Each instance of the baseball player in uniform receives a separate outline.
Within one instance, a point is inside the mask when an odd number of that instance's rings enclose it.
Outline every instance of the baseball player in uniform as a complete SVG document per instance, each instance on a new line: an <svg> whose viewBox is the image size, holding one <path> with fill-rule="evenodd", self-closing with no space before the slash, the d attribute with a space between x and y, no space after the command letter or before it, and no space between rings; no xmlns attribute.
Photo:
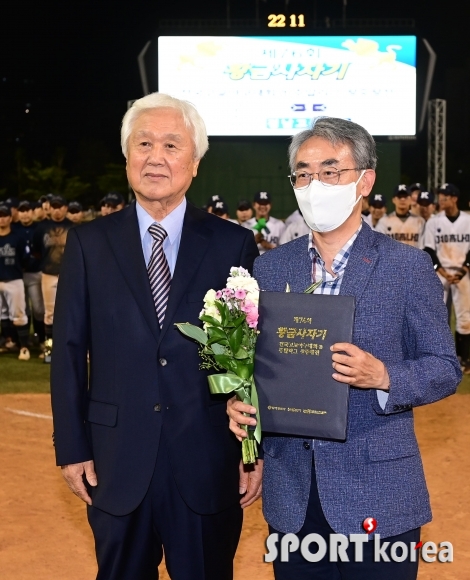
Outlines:
<svg viewBox="0 0 470 580"><path fill-rule="evenodd" d="M34 217L32 204L28 201L21 201L18 208L19 221L17 228L17 232L22 235L26 243L23 280L24 281L26 304L26 312L30 321L32 317L34 332L41 344L45 342L44 321L44 304L41 285L41 272L40 261L34 256L33 247L33 239L35 231L39 227L39 223L34 221Z"/></svg>
<svg viewBox="0 0 470 580"><path fill-rule="evenodd" d="M450 183L444 183L438 190L438 198L439 206L442 211L426 223L425 244L425 249L430 255L437 273L444 287L444 299L445 303L450 290L456 318L456 340L457 352L464 367L464 374L470 374L470 279L469 275L470 263L470 215L460 211L457 204L460 192L457 187Z"/></svg>
<svg viewBox="0 0 470 580"><path fill-rule="evenodd" d="M423 218L415 215L410 212L411 204L411 197L408 188L405 184L396 186L392 200L395 207L395 211L381 218L376 227L376 231L385 234L394 239L401 242L418 248L423 249L424 245L423 240L425 222Z"/></svg>
<svg viewBox="0 0 470 580"><path fill-rule="evenodd" d="M40 223L33 237L33 250L36 257L40 257L41 263L41 284L45 310L44 320L45 328L46 345L44 363L51 363L52 335L55 301L60 268L68 232L74 224L66 218L69 203L61 196L56 195L50 201L50 219Z"/></svg>
<svg viewBox="0 0 470 580"><path fill-rule="evenodd" d="M243 225L248 228L255 228L259 220L263 219L267 222L264 228L259 232L254 229L255 237L260 254L279 246L280 239L285 229L285 225L283 221L270 216L271 208L271 195L267 192L259 192L255 195L253 205L255 212L255 217L246 221Z"/></svg>
<svg viewBox="0 0 470 580"><path fill-rule="evenodd" d="M236 213L236 219L231 219L230 221L239 225L243 225L245 222L253 217L253 210L251 204L248 200L240 200L238 203Z"/></svg>
<svg viewBox="0 0 470 580"><path fill-rule="evenodd" d="M431 192L425 191L420 191L417 202L419 210L419 214L426 222L435 216L436 206L434 200L434 196Z"/></svg>
<svg viewBox="0 0 470 580"><path fill-rule="evenodd" d="M25 293L23 279L22 263L25 256L25 240L16 230L12 230L12 214L10 206L5 203L0 203L0 303L2 314L1 324L2 328L2 338L6 342L12 335L12 324L16 329L20 347L19 360L30 360L30 353L28 348L29 332L28 318L26 314Z"/></svg>
<svg viewBox="0 0 470 580"><path fill-rule="evenodd" d="M374 194L370 194L369 205L369 214L362 217L363 221L369 225L372 229L376 229L376 227L381 218L385 216L386 212L386 201L384 196L379 193Z"/></svg>
<svg viewBox="0 0 470 580"><path fill-rule="evenodd" d="M408 187L408 191L410 192L411 200L411 204L410 213L414 215L420 216L420 208L418 202L419 197L421 192L425 190L421 183L418 182L413 184Z"/></svg>

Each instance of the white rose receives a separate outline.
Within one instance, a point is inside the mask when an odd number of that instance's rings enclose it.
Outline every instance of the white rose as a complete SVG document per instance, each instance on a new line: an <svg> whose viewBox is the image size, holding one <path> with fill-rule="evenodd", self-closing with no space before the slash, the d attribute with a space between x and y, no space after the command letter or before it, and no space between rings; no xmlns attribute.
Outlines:
<svg viewBox="0 0 470 580"><path fill-rule="evenodd" d="M214 305L215 301L216 291L212 289L211 289L206 292L206 293L203 300L205 305Z"/></svg>

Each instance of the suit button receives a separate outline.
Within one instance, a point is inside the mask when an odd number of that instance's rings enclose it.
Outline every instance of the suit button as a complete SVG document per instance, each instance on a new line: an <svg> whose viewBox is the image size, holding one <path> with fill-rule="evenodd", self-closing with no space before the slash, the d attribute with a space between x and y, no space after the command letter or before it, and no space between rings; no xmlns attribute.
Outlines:
<svg viewBox="0 0 470 580"><path fill-rule="evenodd" d="M161 405L157 403L157 404L154 405L153 410L156 412L160 412L161 410Z"/></svg>
<svg viewBox="0 0 470 580"><path fill-rule="evenodd" d="M161 358L160 357L159 362L161 366L166 366L167 364L167 360L165 358Z"/></svg>
<svg viewBox="0 0 470 580"><path fill-rule="evenodd" d="M303 445L304 449L309 450L310 450L311 446L306 440L304 443L303 441Z"/></svg>

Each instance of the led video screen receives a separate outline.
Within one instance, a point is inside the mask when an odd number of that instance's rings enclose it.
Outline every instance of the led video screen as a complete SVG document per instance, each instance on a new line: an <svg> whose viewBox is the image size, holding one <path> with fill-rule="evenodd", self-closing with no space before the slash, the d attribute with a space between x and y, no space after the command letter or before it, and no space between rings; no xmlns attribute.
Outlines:
<svg viewBox="0 0 470 580"><path fill-rule="evenodd" d="M314 118L327 115L349 119L362 125L373 135L414 135L416 131L416 36L317 36L253 37L213 36L161 36L158 40L158 90L192 102L205 120L209 136L288 136L308 127Z"/></svg>

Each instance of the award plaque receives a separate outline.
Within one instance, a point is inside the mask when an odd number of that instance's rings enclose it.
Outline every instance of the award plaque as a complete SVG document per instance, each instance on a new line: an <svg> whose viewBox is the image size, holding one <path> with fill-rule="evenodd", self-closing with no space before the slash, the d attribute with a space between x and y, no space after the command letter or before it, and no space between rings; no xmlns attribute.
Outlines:
<svg viewBox="0 0 470 580"><path fill-rule="evenodd" d="M256 346L254 377L258 393L262 433L284 434L314 438L346 440L349 391L349 385L333 380L332 353L329 347L338 342L352 342L352 336L355 306L355 298L351 296L268 292L261 292L259 303L259 334Z"/></svg>

